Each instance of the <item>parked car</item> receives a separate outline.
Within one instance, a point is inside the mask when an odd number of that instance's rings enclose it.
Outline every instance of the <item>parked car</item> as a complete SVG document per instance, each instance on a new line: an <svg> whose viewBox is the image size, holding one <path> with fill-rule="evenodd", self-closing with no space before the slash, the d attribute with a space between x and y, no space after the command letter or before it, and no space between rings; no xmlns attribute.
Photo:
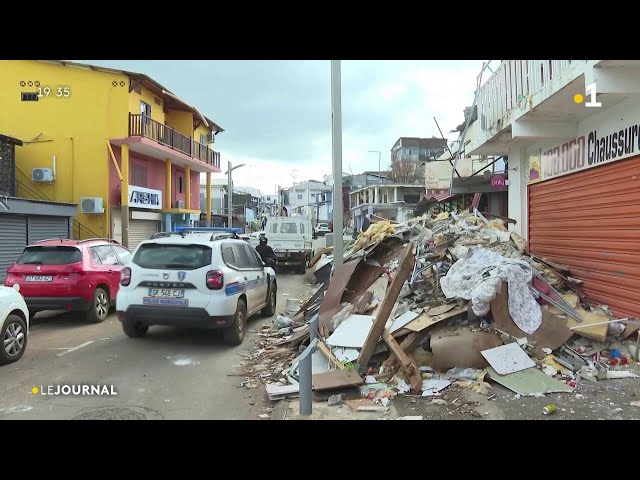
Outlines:
<svg viewBox="0 0 640 480"><path fill-rule="evenodd" d="M246 333L247 318L259 312L266 316L275 315L277 286L275 270L265 266L256 250L250 245L233 234L223 233L205 235L201 233L184 235L170 233L159 235L138 245L133 255L122 270L116 310L126 336L139 337L147 333L149 326L160 325L214 329L222 329L226 343L236 345L242 343Z"/></svg>
<svg viewBox="0 0 640 480"><path fill-rule="evenodd" d="M27 341L29 325L29 314L27 306L22 296L19 292L19 284L12 288L0 286L0 336L2 339L2 348L0 348L0 365L8 364L18 361L24 353L27 345Z"/></svg>
<svg viewBox="0 0 640 480"><path fill-rule="evenodd" d="M316 227L316 231L318 236L323 236L327 233L331 233L331 229L328 223L318 223Z"/></svg>
<svg viewBox="0 0 640 480"><path fill-rule="evenodd" d="M119 287L120 271L131 252L114 240L102 239L72 240L60 239L39 241L26 247L17 262L8 269L5 281L6 286L20 285L20 290L28 307L31 319L38 311L49 310L62 310L80 312L91 322L98 323L106 320L110 308L114 306Z"/></svg>

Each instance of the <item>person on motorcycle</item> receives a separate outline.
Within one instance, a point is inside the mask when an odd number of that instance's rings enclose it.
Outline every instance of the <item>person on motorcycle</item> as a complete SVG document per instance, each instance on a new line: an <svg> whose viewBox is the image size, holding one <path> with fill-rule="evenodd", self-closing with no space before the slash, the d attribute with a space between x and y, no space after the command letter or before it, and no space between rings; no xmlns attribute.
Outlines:
<svg viewBox="0 0 640 480"><path fill-rule="evenodd" d="M259 244L256 248L257 253L258 252L266 266L273 268L275 271L276 263L276 255L274 251L271 247L267 245L268 241L265 235L260 235L259 240Z"/></svg>

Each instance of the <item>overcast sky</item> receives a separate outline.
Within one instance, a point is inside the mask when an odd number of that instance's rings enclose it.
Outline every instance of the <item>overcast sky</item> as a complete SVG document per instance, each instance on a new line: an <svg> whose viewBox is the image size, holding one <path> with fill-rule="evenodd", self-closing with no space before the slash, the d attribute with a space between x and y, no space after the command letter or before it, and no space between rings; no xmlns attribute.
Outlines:
<svg viewBox="0 0 640 480"><path fill-rule="evenodd" d="M276 185L291 186L295 174L297 182L309 178L320 179L332 171L330 61L210 61L100 60L89 63L145 73L194 106L225 129L216 139L215 149L221 152L224 173L227 161L247 165L234 171L234 185L258 187L263 193L275 193ZM342 61L343 171L356 173L378 169L378 154L367 151L382 151L382 169L389 166L391 149L398 137L423 137L440 136L434 121L435 116L446 137L451 141L456 136L448 132L463 122L463 108L472 105L477 76L482 66L482 61L363 61Z"/></svg>

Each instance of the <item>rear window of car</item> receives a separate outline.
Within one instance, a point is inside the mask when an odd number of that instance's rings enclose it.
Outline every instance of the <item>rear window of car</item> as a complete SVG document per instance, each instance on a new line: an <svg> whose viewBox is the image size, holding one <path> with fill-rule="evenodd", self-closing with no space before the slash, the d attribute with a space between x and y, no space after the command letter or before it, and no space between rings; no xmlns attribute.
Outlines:
<svg viewBox="0 0 640 480"><path fill-rule="evenodd" d="M186 244L149 243L140 245L137 250L132 261L135 264L145 269L186 270L193 270L201 268L211 264L212 256L212 249L206 245Z"/></svg>
<svg viewBox="0 0 640 480"><path fill-rule="evenodd" d="M296 234L298 233L297 224L292 222L282 222L280 228L280 233L287 234Z"/></svg>
<svg viewBox="0 0 640 480"><path fill-rule="evenodd" d="M26 248L18 261L19 264L57 265L62 265L82 262L82 253L78 248L65 246L34 246Z"/></svg>

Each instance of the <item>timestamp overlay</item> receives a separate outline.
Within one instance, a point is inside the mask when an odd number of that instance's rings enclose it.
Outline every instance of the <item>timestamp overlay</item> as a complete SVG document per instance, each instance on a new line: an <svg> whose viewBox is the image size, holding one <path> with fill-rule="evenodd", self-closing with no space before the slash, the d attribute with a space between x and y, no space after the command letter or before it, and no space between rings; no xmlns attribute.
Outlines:
<svg viewBox="0 0 640 480"><path fill-rule="evenodd" d="M37 94L38 98L67 98L71 96L71 88L68 86L56 86L52 87L48 86L39 86L37 89Z"/></svg>

